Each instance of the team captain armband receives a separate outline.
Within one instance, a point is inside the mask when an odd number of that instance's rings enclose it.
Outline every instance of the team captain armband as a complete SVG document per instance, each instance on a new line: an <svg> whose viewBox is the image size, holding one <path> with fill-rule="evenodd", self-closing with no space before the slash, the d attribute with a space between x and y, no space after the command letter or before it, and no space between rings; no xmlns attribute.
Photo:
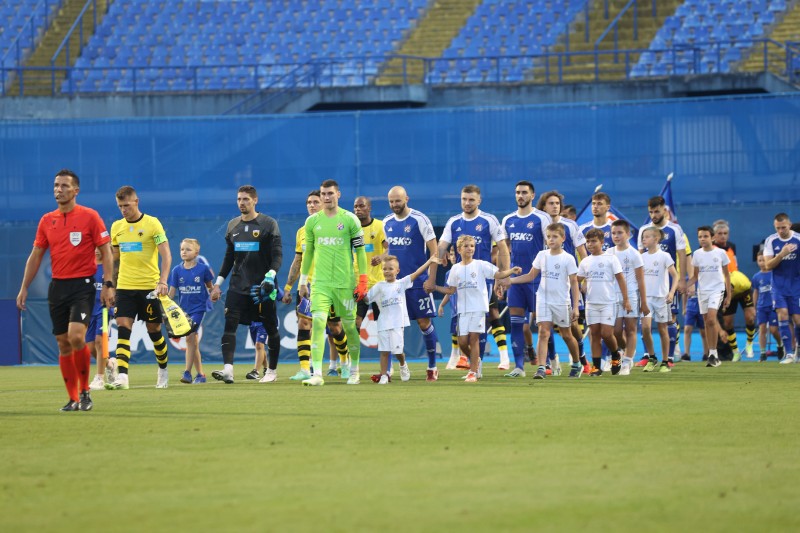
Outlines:
<svg viewBox="0 0 800 533"><path fill-rule="evenodd" d="M153 239L155 244L158 245L162 243L167 242L167 238L165 234L164 233L161 233L154 235Z"/></svg>
<svg viewBox="0 0 800 533"><path fill-rule="evenodd" d="M354 248L360 247L364 246L364 239L362 234L351 239L351 246Z"/></svg>

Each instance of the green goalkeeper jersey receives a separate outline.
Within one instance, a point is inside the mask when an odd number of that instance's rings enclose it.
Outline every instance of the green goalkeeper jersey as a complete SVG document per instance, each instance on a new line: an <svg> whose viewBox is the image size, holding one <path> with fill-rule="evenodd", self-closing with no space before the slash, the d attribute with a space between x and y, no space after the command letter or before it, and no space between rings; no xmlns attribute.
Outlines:
<svg viewBox="0 0 800 533"><path fill-rule="evenodd" d="M363 253L363 231L359 220L353 213L339 207L337 213L332 217L327 216L323 210L308 217L305 224L305 248L301 269L301 273L308 274L313 260L314 268L314 287L343 288L353 288L355 284L353 250L361 247Z"/></svg>

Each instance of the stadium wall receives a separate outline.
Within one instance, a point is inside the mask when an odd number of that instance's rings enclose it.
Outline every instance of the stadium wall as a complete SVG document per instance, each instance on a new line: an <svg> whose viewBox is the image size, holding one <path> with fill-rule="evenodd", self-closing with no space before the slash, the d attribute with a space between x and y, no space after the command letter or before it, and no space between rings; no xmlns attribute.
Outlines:
<svg viewBox="0 0 800 533"><path fill-rule="evenodd" d="M674 171L673 191L680 221L688 230L722 217L730 221L743 272L754 273L751 248L772 232L772 216L780 210L800 219L800 95L781 95L536 106L518 106L269 116L27 121L5 121L0 129L0 253L4 266L1 298L15 299L39 216L53 208L52 177L59 168L70 167L81 176L80 202L97 209L108 223L118 217L113 194L120 185L131 184L139 191L143 212L162 218L177 259L177 244L184 236L198 237L214 269L222 262L224 223L236 214L235 197L237 186L252 182L260 191L260 210L278 218L284 235L286 253L281 275L288 271L295 230L303 222L305 194L327 178L339 180L343 191L342 205L349 208L357 194L374 198L374 216L386 214L385 192L396 183L407 187L413 207L426 211L439 226L459 210L460 186L476 182L483 190L483 209L501 216L514 209L513 186L518 179L531 179L540 192L555 188L580 209L598 184L612 196L613 203L638 225L646 219L646 199L659 192L667 174ZM44 307L23 316L23 361L42 360L53 355L45 300L50 264L45 262L30 292L32 308L38 298ZM204 353L218 354L217 334L203 340ZM213 329L213 312L207 326Z"/></svg>

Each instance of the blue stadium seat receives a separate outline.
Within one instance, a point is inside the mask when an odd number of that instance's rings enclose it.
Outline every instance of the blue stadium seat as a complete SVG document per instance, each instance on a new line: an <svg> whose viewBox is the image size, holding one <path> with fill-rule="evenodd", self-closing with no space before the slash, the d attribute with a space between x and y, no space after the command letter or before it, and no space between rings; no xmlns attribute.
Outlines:
<svg viewBox="0 0 800 533"><path fill-rule="evenodd" d="M111 3L107 14L97 30L94 41L84 49L83 56L93 63L104 57L114 66L171 66L196 65L209 72L215 64L234 66L259 63L262 57L274 61L293 61L301 63L311 59L350 55L355 59L368 53L384 55L396 49L404 39L404 32L413 27L429 6L429 0L326 0L310 5L304 2L266 2L251 0L232 2L176 2L164 0L131 0ZM205 76L203 90L234 89L253 86L253 75L230 75L222 81ZM166 83L147 83L142 89L185 90L184 73L178 68L176 78L168 78ZM366 76L366 69L361 75L345 76L338 80L348 85L362 83ZM118 90L133 90L133 77L129 83L120 84ZM94 84L86 84L85 90L90 91Z"/></svg>

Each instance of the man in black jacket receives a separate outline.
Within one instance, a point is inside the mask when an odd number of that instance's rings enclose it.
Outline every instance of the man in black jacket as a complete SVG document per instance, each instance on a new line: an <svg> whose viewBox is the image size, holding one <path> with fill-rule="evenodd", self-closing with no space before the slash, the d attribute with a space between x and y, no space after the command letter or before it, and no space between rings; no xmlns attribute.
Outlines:
<svg viewBox="0 0 800 533"><path fill-rule="evenodd" d="M225 323L221 346L224 369L211 372L214 378L229 384L234 382L233 366L237 326L259 321L263 323L268 336L268 370L264 373L274 381L277 377L277 368L280 346L277 315L274 295L276 273L282 262L282 248L280 231L277 222L272 218L256 211L258 196L255 188L248 184L238 189L237 204L242 216L232 219L228 224L225 238L227 245L226 253L215 284L210 294L212 301L217 301L221 294L220 285L231 272L230 284L225 303Z"/></svg>

